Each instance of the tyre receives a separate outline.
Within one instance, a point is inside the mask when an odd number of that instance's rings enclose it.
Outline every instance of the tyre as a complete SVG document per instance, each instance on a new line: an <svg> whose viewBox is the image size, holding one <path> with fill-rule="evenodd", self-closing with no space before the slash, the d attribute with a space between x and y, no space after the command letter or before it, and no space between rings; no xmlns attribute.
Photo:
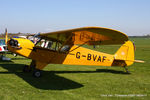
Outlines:
<svg viewBox="0 0 150 100"><path fill-rule="evenodd" d="M33 76L37 78L40 77L41 77L41 70L37 70L37 69L33 72Z"/></svg>

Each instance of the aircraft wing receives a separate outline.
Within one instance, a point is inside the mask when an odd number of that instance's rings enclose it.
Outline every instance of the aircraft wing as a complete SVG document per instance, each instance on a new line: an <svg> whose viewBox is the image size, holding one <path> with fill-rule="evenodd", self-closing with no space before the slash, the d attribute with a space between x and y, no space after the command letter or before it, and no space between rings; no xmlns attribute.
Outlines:
<svg viewBox="0 0 150 100"><path fill-rule="evenodd" d="M66 30L59 31L46 33L41 33L39 36L39 37L49 40L61 42L61 43L70 45L79 44L97 45L106 45L117 44L121 44L126 43L124 42L128 40L128 36L123 33L116 30L106 28L98 27L84 27L82 28L78 28Z"/></svg>

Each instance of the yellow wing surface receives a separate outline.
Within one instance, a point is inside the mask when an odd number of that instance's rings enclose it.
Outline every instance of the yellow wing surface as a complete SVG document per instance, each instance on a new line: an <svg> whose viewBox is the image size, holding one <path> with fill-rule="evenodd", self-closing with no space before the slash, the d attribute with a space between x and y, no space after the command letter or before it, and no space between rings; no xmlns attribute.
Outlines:
<svg viewBox="0 0 150 100"><path fill-rule="evenodd" d="M106 28L98 27L84 27L82 28L78 28L66 30L53 32L45 33L41 33L39 37L49 40L56 41L70 45L80 44L97 45L106 45L110 44L108 45L115 44L121 44L126 43L124 42L128 40L128 36L123 33L116 30Z"/></svg>

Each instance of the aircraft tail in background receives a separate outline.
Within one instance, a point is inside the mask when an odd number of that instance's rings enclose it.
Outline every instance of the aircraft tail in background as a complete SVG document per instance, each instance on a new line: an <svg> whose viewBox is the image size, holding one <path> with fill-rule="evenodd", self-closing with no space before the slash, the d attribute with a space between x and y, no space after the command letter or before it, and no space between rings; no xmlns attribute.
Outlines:
<svg viewBox="0 0 150 100"><path fill-rule="evenodd" d="M7 27L5 30L5 44L7 45L8 38Z"/></svg>

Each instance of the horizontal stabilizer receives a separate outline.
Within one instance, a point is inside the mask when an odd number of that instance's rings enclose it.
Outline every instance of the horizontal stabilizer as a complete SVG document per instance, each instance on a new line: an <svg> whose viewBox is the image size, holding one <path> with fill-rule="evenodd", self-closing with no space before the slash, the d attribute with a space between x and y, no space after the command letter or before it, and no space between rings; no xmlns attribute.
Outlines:
<svg viewBox="0 0 150 100"><path fill-rule="evenodd" d="M145 63L145 61L139 60L126 60L124 61L132 62L143 63Z"/></svg>
<svg viewBox="0 0 150 100"><path fill-rule="evenodd" d="M145 61L139 60L134 60L134 62L143 63L145 63Z"/></svg>

